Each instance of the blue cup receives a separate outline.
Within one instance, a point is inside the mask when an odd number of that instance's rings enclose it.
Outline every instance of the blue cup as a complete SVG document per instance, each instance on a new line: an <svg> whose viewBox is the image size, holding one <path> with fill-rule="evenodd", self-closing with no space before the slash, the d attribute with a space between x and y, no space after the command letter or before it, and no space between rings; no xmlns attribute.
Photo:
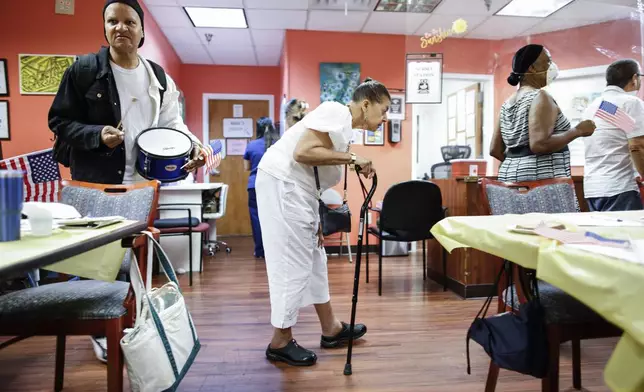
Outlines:
<svg viewBox="0 0 644 392"><path fill-rule="evenodd" d="M24 194L23 185L23 178L24 174L22 171L10 170L0 170L0 242L15 241L20 239L21 229L21 214L23 203Z"/></svg>

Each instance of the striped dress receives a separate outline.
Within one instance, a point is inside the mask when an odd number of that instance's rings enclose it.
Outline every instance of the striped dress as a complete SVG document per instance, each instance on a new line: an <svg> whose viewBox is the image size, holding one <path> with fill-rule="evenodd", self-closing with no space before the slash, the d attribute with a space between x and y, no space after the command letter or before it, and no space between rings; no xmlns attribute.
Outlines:
<svg viewBox="0 0 644 392"><path fill-rule="evenodd" d="M505 182L517 182L532 181L571 176L570 155L568 147L560 151L548 154L538 155L529 152L529 113L533 100L541 90L527 91L519 99L514 102L507 101L502 105L500 113L500 126L502 138L506 147L506 157L499 169L498 180ZM571 126L567 119L560 110L554 128L554 134L561 133L569 130ZM523 154L513 154L512 151L523 151Z"/></svg>

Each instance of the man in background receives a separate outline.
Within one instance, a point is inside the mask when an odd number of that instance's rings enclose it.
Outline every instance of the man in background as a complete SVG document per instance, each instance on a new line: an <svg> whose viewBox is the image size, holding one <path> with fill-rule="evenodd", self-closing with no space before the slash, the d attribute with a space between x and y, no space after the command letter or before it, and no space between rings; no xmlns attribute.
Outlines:
<svg viewBox="0 0 644 392"><path fill-rule="evenodd" d="M641 68L637 61L629 59L613 62L606 71L607 86L602 94L589 105L584 114L585 119L594 119L597 126L595 133L591 137L584 138L585 148L584 192L590 211L615 211L638 210L644 209L636 178L644 172L644 103L636 95L641 86ZM602 105L601 116L595 116Z"/></svg>

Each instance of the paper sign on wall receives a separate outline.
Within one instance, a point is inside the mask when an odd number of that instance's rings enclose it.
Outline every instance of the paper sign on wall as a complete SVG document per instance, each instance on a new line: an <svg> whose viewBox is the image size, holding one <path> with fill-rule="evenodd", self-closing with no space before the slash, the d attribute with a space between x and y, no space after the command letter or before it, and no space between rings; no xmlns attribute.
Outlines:
<svg viewBox="0 0 644 392"><path fill-rule="evenodd" d="M253 138L253 118L223 118L223 132L224 138Z"/></svg>
<svg viewBox="0 0 644 392"><path fill-rule="evenodd" d="M233 107L233 117L235 118L239 118L243 117L243 105L241 104L234 104Z"/></svg>
<svg viewBox="0 0 644 392"><path fill-rule="evenodd" d="M228 155L233 156L237 156L244 155L246 149L247 143L247 139L227 139L226 142L227 146L226 149Z"/></svg>
<svg viewBox="0 0 644 392"><path fill-rule="evenodd" d="M442 66L443 58L441 53L429 53L427 54L407 54L406 59L406 86L405 91L407 103L417 104L442 103Z"/></svg>

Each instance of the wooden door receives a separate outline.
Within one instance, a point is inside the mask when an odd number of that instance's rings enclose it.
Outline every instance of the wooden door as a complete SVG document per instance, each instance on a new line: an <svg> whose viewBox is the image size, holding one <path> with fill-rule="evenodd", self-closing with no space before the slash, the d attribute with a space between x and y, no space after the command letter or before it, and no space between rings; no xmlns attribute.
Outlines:
<svg viewBox="0 0 644 392"><path fill-rule="evenodd" d="M483 101L479 83L477 83L448 96L447 102L448 106L447 110L448 114L448 145L469 145L472 150L471 158L477 158L482 157L483 149L482 114Z"/></svg>
<svg viewBox="0 0 644 392"><path fill-rule="evenodd" d="M226 154L218 169L220 174L210 177L210 182L222 182L229 185L226 215L217 222L217 234L225 236L246 236L252 234L248 206L248 199L247 188L249 173L244 170L243 155L230 155L227 147ZM234 118L233 111L233 105L242 105L242 118L253 118L253 140L255 136L255 128L257 120L263 116L269 116L269 102L262 100L253 101L247 100L209 100L209 139L224 139L223 126L224 118Z"/></svg>

